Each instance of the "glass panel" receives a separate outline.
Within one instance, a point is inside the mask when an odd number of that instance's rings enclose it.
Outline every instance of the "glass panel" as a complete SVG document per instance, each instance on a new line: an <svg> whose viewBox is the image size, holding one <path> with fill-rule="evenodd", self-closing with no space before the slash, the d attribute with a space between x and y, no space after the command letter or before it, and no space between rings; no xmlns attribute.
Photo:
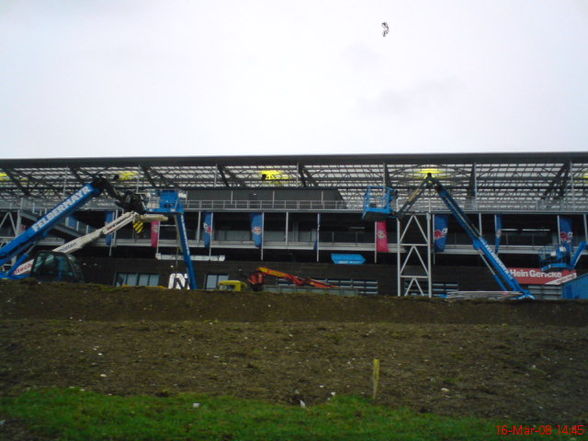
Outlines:
<svg viewBox="0 0 588 441"><path fill-rule="evenodd" d="M208 274L206 278L206 282L205 289L216 289L218 285L218 282L226 280L229 280L228 274Z"/></svg>
<svg viewBox="0 0 588 441"><path fill-rule="evenodd" d="M158 286L159 284L159 274L150 274L148 285L149 286Z"/></svg>
<svg viewBox="0 0 588 441"><path fill-rule="evenodd" d="M150 274L139 274L138 281L137 285L142 286L149 286L149 282Z"/></svg>

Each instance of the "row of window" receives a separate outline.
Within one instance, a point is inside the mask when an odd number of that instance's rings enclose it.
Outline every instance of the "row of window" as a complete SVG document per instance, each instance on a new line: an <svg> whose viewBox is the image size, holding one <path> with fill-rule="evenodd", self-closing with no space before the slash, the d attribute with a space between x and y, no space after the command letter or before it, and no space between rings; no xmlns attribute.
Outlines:
<svg viewBox="0 0 588 441"><path fill-rule="evenodd" d="M115 286L158 286L160 281L160 275L152 273L124 273L120 272L116 274L115 282ZM323 279L322 281L342 288L355 290L364 295L378 295L378 281L372 280L331 279ZM219 282L229 280L229 274L207 274L204 289L216 289ZM278 286L289 286L291 282L284 280L278 280Z"/></svg>

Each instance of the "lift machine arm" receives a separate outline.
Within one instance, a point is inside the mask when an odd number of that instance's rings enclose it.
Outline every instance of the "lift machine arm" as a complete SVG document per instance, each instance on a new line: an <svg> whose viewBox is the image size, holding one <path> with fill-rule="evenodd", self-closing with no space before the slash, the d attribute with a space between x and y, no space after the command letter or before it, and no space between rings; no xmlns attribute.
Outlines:
<svg viewBox="0 0 588 441"><path fill-rule="evenodd" d="M35 245L41 240L46 237L53 227L60 221L84 205L93 198L99 196L104 190L115 200L117 205L126 210L132 210L140 214L145 213L141 197L131 192L120 193L105 179L100 177L85 185L72 195L64 200L39 219L33 225L0 249L0 267L15 258L15 262L7 272L0 273L0 278L12 278L14 272L29 256Z"/></svg>
<svg viewBox="0 0 588 441"><path fill-rule="evenodd" d="M471 240L475 250L477 250L502 290L520 292L523 298L533 298L529 291L521 287L515 277L511 275L507 268L498 256L492 249L449 192L440 181L429 173L417 189L412 192L400 209L395 212L392 208L392 202L396 194L395 190L388 187L370 187L366 193L366 201L364 205L364 219L382 219L386 217L400 218L407 214L426 189L433 188ZM370 192L383 189L383 200L386 205L371 207L369 202Z"/></svg>

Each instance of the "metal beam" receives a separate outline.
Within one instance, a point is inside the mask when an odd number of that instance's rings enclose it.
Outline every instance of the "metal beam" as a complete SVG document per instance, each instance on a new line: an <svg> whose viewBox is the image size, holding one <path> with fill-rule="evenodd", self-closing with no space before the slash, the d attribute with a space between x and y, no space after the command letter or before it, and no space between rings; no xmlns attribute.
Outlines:
<svg viewBox="0 0 588 441"><path fill-rule="evenodd" d="M318 186L317 182L304 165L299 163L297 166L298 171L303 187L307 187L309 183L314 186Z"/></svg>
<svg viewBox="0 0 588 441"><path fill-rule="evenodd" d="M149 168L149 175L151 179L150 181L148 176L149 183L152 179L153 180L152 186L156 187L166 187L164 186L175 188L180 188L180 185L178 183L164 175L158 171L152 168ZM164 185L156 185L154 180L153 179L153 175L154 175L161 180Z"/></svg>
<svg viewBox="0 0 588 441"><path fill-rule="evenodd" d="M218 170L220 175L223 182L226 187L230 187L230 185L227 179L224 171L224 167L222 166L217 165L217 170Z"/></svg>
<svg viewBox="0 0 588 441"><path fill-rule="evenodd" d="M30 196L31 192L21 184L19 180L15 177L11 169L3 168L2 169L6 174L8 177L15 185L20 191L22 191L25 196Z"/></svg>
<svg viewBox="0 0 588 441"><path fill-rule="evenodd" d="M30 182L34 183L35 185L33 188L35 189L39 187L53 191L57 195L61 196L63 193L62 188L57 187L46 180L39 179L31 175L21 172L19 174L24 177Z"/></svg>
<svg viewBox="0 0 588 441"><path fill-rule="evenodd" d="M232 171L228 169L223 165L218 165L217 163L217 167L223 181L227 187L231 187L231 186L227 177L232 181L233 181L240 187L247 187L246 182L233 173Z"/></svg>
<svg viewBox="0 0 588 441"><path fill-rule="evenodd" d="M385 162L383 163L384 177L384 185L388 187L389 187L393 186L391 184L390 175L387 163Z"/></svg>
<svg viewBox="0 0 588 441"><path fill-rule="evenodd" d="M477 175L476 164L474 163L471 168L470 175L469 179L468 192L467 194L469 198L475 198L477 194Z"/></svg>
<svg viewBox="0 0 588 441"><path fill-rule="evenodd" d="M79 183L85 185L86 183L81 177L79 168L73 167L69 167L69 168L71 172Z"/></svg>
<svg viewBox="0 0 588 441"><path fill-rule="evenodd" d="M541 197L542 200L548 199L552 194L558 192L554 199L562 199L565 193L565 188L569 181L569 177L571 166L571 162L565 162L562 166L558 172L554 177Z"/></svg>
<svg viewBox="0 0 588 441"><path fill-rule="evenodd" d="M143 173L152 187L157 188L158 186L154 180L150 173L150 167L142 165L141 164L141 168L143 172Z"/></svg>

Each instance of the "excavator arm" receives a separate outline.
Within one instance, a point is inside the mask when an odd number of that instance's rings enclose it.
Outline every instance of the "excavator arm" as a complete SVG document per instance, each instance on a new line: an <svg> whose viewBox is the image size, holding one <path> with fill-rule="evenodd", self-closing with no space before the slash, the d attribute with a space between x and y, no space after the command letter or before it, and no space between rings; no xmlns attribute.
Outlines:
<svg viewBox="0 0 588 441"><path fill-rule="evenodd" d="M291 282L297 286L311 286L317 288L336 288L336 286L310 278L305 278L265 267L259 267L255 272L249 275L248 282L254 291L260 291L263 287L266 276L270 276L291 281Z"/></svg>

